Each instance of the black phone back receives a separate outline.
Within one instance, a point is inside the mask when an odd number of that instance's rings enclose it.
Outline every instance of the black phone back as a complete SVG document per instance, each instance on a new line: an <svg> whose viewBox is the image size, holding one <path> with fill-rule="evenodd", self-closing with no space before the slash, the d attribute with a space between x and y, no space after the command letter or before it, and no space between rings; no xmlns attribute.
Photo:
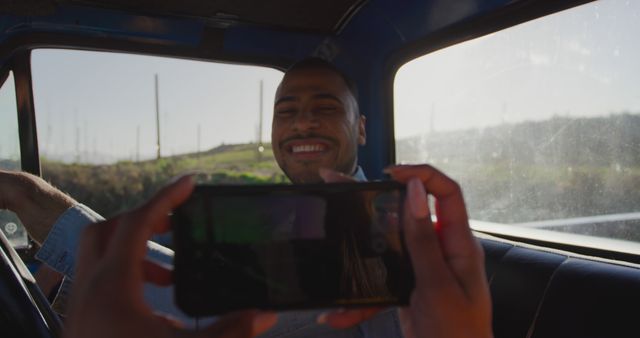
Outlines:
<svg viewBox="0 0 640 338"><path fill-rule="evenodd" d="M367 182L308 185L223 186L198 185L187 202L175 210L172 217L174 236L175 260L174 280L177 305L186 313L193 316L214 315L245 308L276 309L295 309L325 307L344 307L378 305L407 305L413 285L413 274L402 234L402 208L404 196L404 186L395 182Z"/></svg>

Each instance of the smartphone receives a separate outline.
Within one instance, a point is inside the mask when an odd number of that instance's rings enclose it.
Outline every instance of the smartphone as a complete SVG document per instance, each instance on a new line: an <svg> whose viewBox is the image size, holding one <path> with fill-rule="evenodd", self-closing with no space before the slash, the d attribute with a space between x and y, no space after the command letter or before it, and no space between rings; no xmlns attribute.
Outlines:
<svg viewBox="0 0 640 338"><path fill-rule="evenodd" d="M174 277L176 303L187 315L195 316L215 315L241 309L254 308L276 310L383 305L407 305L414 286L414 277L402 230L402 214L405 191L404 184L390 182L335 183L304 185L219 186L209 185L197 185L190 198L173 212L171 219L175 252Z"/></svg>

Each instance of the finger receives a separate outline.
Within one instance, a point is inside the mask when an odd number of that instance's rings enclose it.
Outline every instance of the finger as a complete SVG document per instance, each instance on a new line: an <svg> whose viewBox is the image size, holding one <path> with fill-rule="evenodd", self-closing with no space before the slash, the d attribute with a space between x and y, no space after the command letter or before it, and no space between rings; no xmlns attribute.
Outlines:
<svg viewBox="0 0 640 338"><path fill-rule="evenodd" d="M318 324L325 324L336 329L345 329L360 324L360 323L369 319L384 309L382 308L374 307L372 308L340 310L322 313L317 319Z"/></svg>
<svg viewBox="0 0 640 338"><path fill-rule="evenodd" d="M421 181L417 178L412 178L407 185L407 193L406 202L404 208L404 226L405 240L412 263L415 275L416 285L423 288L436 291L450 284L451 276L446 264L441 248L439 239L431 220L428 203L427 196Z"/></svg>
<svg viewBox="0 0 640 338"><path fill-rule="evenodd" d="M146 254L146 242L154 232L166 231L169 226L168 214L173 209L185 201L191 193L194 187L193 181L191 176L183 176L162 189L150 200L139 208L131 212L122 215L120 223L115 232L109 248L109 254L114 256L116 260L122 262L124 266L130 267L133 269L140 269L137 265L135 267L128 263L124 263L132 261L141 263Z"/></svg>
<svg viewBox="0 0 640 338"><path fill-rule="evenodd" d="M257 336L267 331L277 323L277 314L273 312L260 312L253 318L252 325L252 337Z"/></svg>
<svg viewBox="0 0 640 338"><path fill-rule="evenodd" d="M406 182L412 177L418 177L423 182L425 189L436 198L436 213L438 221L437 228L443 255L456 278L468 295L477 294L479 289L483 288L486 281L484 268L482 249L472 234L468 224L468 218L461 188L457 183L436 169L428 165L414 165L410 166L396 166L388 168L387 172L394 178L402 182Z"/></svg>
<svg viewBox="0 0 640 338"><path fill-rule="evenodd" d="M319 174L324 181L324 182L328 183L347 182L355 182L357 181L353 178L337 171L325 168L320 168L319 170Z"/></svg>
<svg viewBox="0 0 640 338"><path fill-rule="evenodd" d="M86 271L91 271L104 255L104 253L115 229L119 221L118 216L109 220L93 224L89 226L83 231L80 239L76 265L75 277L78 279L82 279Z"/></svg>
<svg viewBox="0 0 640 338"><path fill-rule="evenodd" d="M416 333L414 331L414 325L412 319L412 309L409 307L402 307L397 309L401 329L402 327L402 332L404 337L416 337Z"/></svg>
<svg viewBox="0 0 640 338"><path fill-rule="evenodd" d="M145 260L143 263L143 270L144 280L152 283L159 286L168 286L172 284L173 280L172 275L172 271L151 261Z"/></svg>
<svg viewBox="0 0 640 338"><path fill-rule="evenodd" d="M192 332L192 337L199 337L233 338L243 338L254 337L266 331L274 325L277 321L277 314L270 312L246 311L242 311L227 315L219 319L212 325L198 332Z"/></svg>
<svg viewBox="0 0 640 338"><path fill-rule="evenodd" d="M476 243L468 224L468 217L460 186L453 180L436 169L428 165L413 165L409 166L395 166L389 167L387 171L394 179L405 183L414 177L418 177L423 183L426 190L436 198L436 210L437 222L436 227L442 236L442 246L445 257L452 258L459 256L465 257L477 254L476 249Z"/></svg>

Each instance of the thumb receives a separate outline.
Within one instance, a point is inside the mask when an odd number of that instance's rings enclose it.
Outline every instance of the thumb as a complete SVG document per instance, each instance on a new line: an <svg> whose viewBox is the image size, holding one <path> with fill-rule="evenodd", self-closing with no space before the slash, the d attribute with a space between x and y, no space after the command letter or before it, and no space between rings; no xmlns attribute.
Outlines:
<svg viewBox="0 0 640 338"><path fill-rule="evenodd" d="M323 180L327 183L350 182L356 182L356 180L355 179L340 172L331 169L325 168L320 168L319 170L319 174Z"/></svg>

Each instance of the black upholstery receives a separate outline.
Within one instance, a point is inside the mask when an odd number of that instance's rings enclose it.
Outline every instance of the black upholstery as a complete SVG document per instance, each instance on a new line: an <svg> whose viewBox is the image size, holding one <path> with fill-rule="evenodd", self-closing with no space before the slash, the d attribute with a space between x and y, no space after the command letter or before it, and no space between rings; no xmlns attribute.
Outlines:
<svg viewBox="0 0 640 338"><path fill-rule="evenodd" d="M0 232L0 337L17 337L54 338L59 336L60 321L49 307L47 300L36 285L32 277L2 232Z"/></svg>
<svg viewBox="0 0 640 338"><path fill-rule="evenodd" d="M539 316L535 324L533 337L640 337L640 314L637 309L640 304L640 271L635 268L626 267L580 259L569 258L558 268L552 279L542 304Z"/></svg>
<svg viewBox="0 0 640 338"><path fill-rule="evenodd" d="M481 242L485 250L487 270L492 295L494 332L496 338L603 337L640 337L640 317L636 309L640 304L640 268L634 266L588 259L563 252L549 252L548 250L495 239L481 238Z"/></svg>

